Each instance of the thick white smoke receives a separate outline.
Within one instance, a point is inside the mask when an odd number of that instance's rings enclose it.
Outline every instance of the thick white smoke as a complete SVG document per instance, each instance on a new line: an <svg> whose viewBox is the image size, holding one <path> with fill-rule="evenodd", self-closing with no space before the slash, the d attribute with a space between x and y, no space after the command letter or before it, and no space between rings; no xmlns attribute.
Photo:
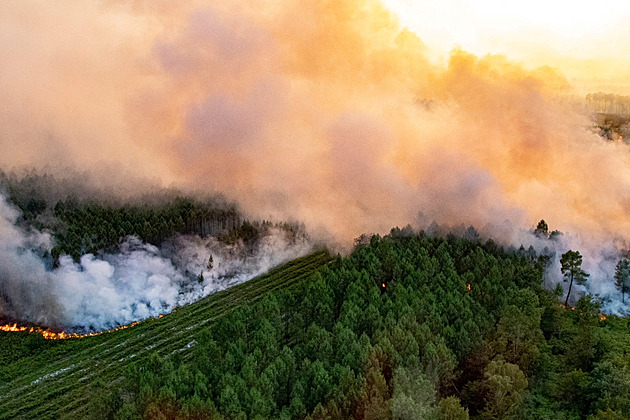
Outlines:
<svg viewBox="0 0 630 420"><path fill-rule="evenodd" d="M122 244L120 254L84 255L77 264L68 256L60 257L59 268L52 269L44 256L53 246L50 235L36 231L24 232L15 225L20 213L0 197L0 318L80 331L107 329L170 312L175 307L193 302L211 293L248 280L285 261L304 255L313 248L307 240L290 241L280 230L272 230L270 235L263 237L253 252L245 252L243 244L226 245L212 237L178 236L162 249L141 242L136 238L130 237ZM213 260L212 267L207 264L211 255Z"/></svg>
<svg viewBox="0 0 630 420"><path fill-rule="evenodd" d="M582 269L589 274L586 284L582 285L573 284L569 303L574 303L582 296L589 294L600 300L605 313L627 316L630 312L630 298L622 304L622 295L615 285L615 266L629 246L620 239L611 239L605 240L590 237L583 233L577 234L569 232L555 236L551 239L535 234L532 230L528 231L512 226L511 233L506 235L507 227L503 232L502 238L506 239L505 245L516 247L522 246L526 253L531 246L537 255L546 255L551 257L546 267L543 281L546 288L553 290L558 284L562 284L564 291L562 299L565 298L570 284L564 281L560 261L562 255L570 250L579 251L583 258Z"/></svg>

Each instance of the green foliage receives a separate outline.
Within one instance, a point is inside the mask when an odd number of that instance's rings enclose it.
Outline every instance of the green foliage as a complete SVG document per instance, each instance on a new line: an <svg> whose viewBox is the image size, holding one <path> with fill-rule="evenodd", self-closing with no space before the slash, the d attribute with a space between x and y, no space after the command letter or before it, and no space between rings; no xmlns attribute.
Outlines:
<svg viewBox="0 0 630 420"><path fill-rule="evenodd" d="M625 303L625 295L630 287L630 261L627 259L621 259L617 264L615 270L615 278L616 282L615 285L622 294L622 303Z"/></svg>
<svg viewBox="0 0 630 420"><path fill-rule="evenodd" d="M561 307L555 294L542 288L542 263L528 252L505 253L495 243L414 235L394 230L388 237L372 236L349 256L330 260L324 253L292 262L267 276L229 290L223 295L178 310L176 314L120 332L102 350L103 365L116 369L99 375L107 386L106 392L84 392L74 418L97 412L99 407L117 418L228 418L335 419L339 418L404 419L563 419L630 418L630 345L627 340L628 320L614 317L600 320L600 305L589 296L580 298L574 309ZM3 377L9 377L31 357L6 358L10 364ZM27 413L3 398L0 408L17 418ZM85 347L86 351L99 351L99 337ZM124 371L114 367L133 362L133 368ZM153 337L163 338L152 350ZM581 271L578 257L571 263Z"/></svg>
<svg viewBox="0 0 630 420"><path fill-rule="evenodd" d="M484 373L484 379L481 384L485 398L485 407L481 414L481 418L486 419L514 419L521 418L523 400L528 383L524 373L520 370L518 366L499 359L489 363Z"/></svg>
<svg viewBox="0 0 630 420"><path fill-rule="evenodd" d="M579 251L575 251L569 250L561 256L560 262L561 264L561 270L565 278L564 279L565 282L570 280L569 288L565 302L565 308L568 304L571 291L574 280L577 284L581 285L585 284L589 275L585 271L581 269L582 257Z"/></svg>
<svg viewBox="0 0 630 420"><path fill-rule="evenodd" d="M6 175L0 169L0 191L4 191L11 203L21 210L20 224L51 232L55 239L55 245L51 251L51 265L59 264L59 258L66 255L78 262L83 254L118 253L120 244L130 236L136 237L145 242L157 245L178 234L212 235L229 244L242 243L246 252L253 250L272 227L281 230L291 242L306 237L304 226L296 223L273 223L265 221L248 221L243 219L235 204L229 203L219 196L199 200L171 190L157 194L144 196L124 204L102 192L86 191L87 187L81 187L45 174L28 173L21 176L13 174ZM213 266L212 255L207 264L209 271ZM101 197L87 199L78 196Z"/></svg>
<svg viewBox="0 0 630 420"><path fill-rule="evenodd" d="M329 267L312 276L307 284L294 294L272 294L250 309L236 309L203 333L194 349L194 365L206 380L204 388L220 413L228 417L344 418L355 416L366 418L468 418L467 400L448 399L443 405L440 397L448 398L458 391L463 375L458 371L487 337L492 340L491 353L505 357L509 362L481 362L479 377L469 380L479 384L481 406L474 412L490 418L502 415L515 416L523 407L523 393L528 383L519 366L531 373L537 368L538 347L545 339L539 327L543 310L540 306L540 267L534 257L503 254L491 243L487 252L483 244L453 238L439 239L421 235L398 234L385 237L373 235L348 258L335 260ZM179 395L174 388L175 401L186 401L195 395ZM144 375L164 376L150 368Z"/></svg>
<svg viewBox="0 0 630 420"><path fill-rule="evenodd" d="M433 386L422 374L419 370L398 367L394 372L392 383L393 393L392 391L391 409L392 419L397 420L425 419L436 418L440 407L435 406L436 392Z"/></svg>
<svg viewBox="0 0 630 420"><path fill-rule="evenodd" d="M121 409L123 405L123 401L117 388L112 389L108 389L102 380L98 379L91 385L91 391L90 402L88 408L88 417L92 419L113 420L119 416L115 416Z"/></svg>
<svg viewBox="0 0 630 420"><path fill-rule="evenodd" d="M116 418L152 418L147 413L151 412L159 418L219 419L224 417L218 413L218 395L213 394L230 363L225 356L216 336L212 336L208 328L232 313L234 309L251 307L261 300L260 314L284 321L278 314L281 306L274 306L270 293L284 295L282 302L293 302L296 288L301 288L307 278L330 261L328 252L320 251L276 268L264 275L210 296L159 319L152 319L130 328L89 338L62 340L43 340L41 335L22 333L0 333L0 354L9 353L0 365L0 419L75 419L86 418L94 394L91 384L100 378L109 392L118 387L124 403L116 414ZM162 386L155 377L163 374L162 363L149 363L148 356L156 352L161 362L170 361L173 368ZM305 410L296 397L291 408L306 417ZM42 345L29 350L27 343L33 339ZM283 352L275 360L286 360L291 358ZM289 383L290 390L298 388L299 384ZM5 347L10 339L15 345ZM196 352L197 345L205 351ZM283 303L282 310L288 307Z"/></svg>
<svg viewBox="0 0 630 420"><path fill-rule="evenodd" d="M537 224L537 226L534 231L536 235L546 238L549 236L548 224L546 223L544 219Z"/></svg>
<svg viewBox="0 0 630 420"><path fill-rule="evenodd" d="M71 199L58 201L54 207L53 215L59 222L54 230L57 245L54 250L56 256L65 254L71 256L76 260L82 255L88 253L96 254L100 252L116 252L120 243L128 236L135 236L148 243L158 244L178 233L216 234L231 228L237 228L240 224L240 216L235 208L211 202L199 202L183 197L176 198L155 204L114 206L94 202L78 203Z"/></svg>
<svg viewBox="0 0 630 420"><path fill-rule="evenodd" d="M460 401L456 396L450 396L445 398L440 401L439 410L439 420L469 420L469 414L467 409L461 406Z"/></svg>

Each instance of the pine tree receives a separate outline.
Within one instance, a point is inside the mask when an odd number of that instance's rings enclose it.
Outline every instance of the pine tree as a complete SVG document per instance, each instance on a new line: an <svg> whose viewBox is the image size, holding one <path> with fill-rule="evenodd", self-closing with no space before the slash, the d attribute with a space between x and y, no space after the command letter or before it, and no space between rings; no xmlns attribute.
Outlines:
<svg viewBox="0 0 630 420"><path fill-rule="evenodd" d="M535 234L546 238L549 236L548 225L543 218L537 225L536 229L534 231Z"/></svg>
<svg viewBox="0 0 630 420"><path fill-rule="evenodd" d="M617 264L615 270L615 278L616 282L615 284L618 290L622 292L622 302L625 303L625 294L630 286L630 261L627 259L621 259Z"/></svg>
<svg viewBox="0 0 630 420"><path fill-rule="evenodd" d="M581 269L582 257L579 251L575 251L569 250L561 256L561 271L565 277L564 281L570 281L569 289L567 295L565 302L565 308L568 304L569 299L574 279L580 286L586 283L587 279L590 275Z"/></svg>

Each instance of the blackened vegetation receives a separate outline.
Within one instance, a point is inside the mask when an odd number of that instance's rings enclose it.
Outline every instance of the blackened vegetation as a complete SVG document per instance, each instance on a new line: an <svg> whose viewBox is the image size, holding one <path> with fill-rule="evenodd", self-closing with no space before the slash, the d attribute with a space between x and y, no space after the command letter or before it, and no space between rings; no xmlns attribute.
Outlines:
<svg viewBox="0 0 630 420"><path fill-rule="evenodd" d="M586 101L589 108L595 113L594 117L594 121L597 132L600 136L608 140L615 141L630 141L630 96L625 96L598 92L586 95Z"/></svg>
<svg viewBox="0 0 630 420"><path fill-rule="evenodd" d="M597 114L595 118L596 127L597 127L599 135L607 140L613 141L616 140L630 141L630 116L624 116L616 114Z"/></svg>
<svg viewBox="0 0 630 420"><path fill-rule="evenodd" d="M276 290L255 305L241 305L196 336L191 358L155 356L135 364L117 390L107 392L94 388L91 407L94 418L244 419L249 418L318 419L542 419L630 418L630 364L622 338L627 320L612 319L601 321L599 305L588 296L581 298L574 309L565 309L554 294L541 287L544 262L518 252L505 253L496 243L407 234L396 228L384 239L376 235L360 242L351 256L334 260L330 266L313 275L302 288Z"/></svg>

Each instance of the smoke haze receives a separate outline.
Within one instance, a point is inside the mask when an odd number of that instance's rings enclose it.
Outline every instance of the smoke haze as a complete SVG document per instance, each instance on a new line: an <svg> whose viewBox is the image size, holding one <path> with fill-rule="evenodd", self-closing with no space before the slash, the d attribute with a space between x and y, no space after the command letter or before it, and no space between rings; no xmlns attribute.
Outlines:
<svg viewBox="0 0 630 420"><path fill-rule="evenodd" d="M592 122L580 107L560 98L571 89L559 71L546 67L531 69L501 56L478 57L461 50L453 51L446 67L432 64L421 39L398 25L396 18L375 0L306 2L193 1L180 6L165 2L57 2L29 8L12 1L0 5L0 95L5 98L0 106L0 167L43 166L54 172L66 167L130 174L110 182L128 185L137 177L153 179L163 185L220 192L239 203L247 214L274 219L292 218L305 221L314 231L325 232L344 244L363 232L385 232L395 225L427 226L431 222L472 225L508 243L528 243L519 236L543 217L553 228L572 233L573 243L593 250L589 267L599 267L596 249L615 250L626 247L630 225L630 155L625 144L606 142L591 131ZM125 269L114 260L90 261L95 264L94 282ZM606 262L600 271L609 284L612 274ZM150 282L154 272L142 267L143 281ZM137 252L160 257L141 247Z"/></svg>
<svg viewBox="0 0 630 420"><path fill-rule="evenodd" d="M434 66L425 58L423 42L410 32L399 28L393 17L375 1L332 2L320 1L307 4L261 2L254 6L234 2L170 6L139 2L87 4L67 14L58 4L27 13L22 6L3 5L4 38L0 52L11 59L2 68L0 90L5 98L0 135L2 167L31 166L126 169L166 184L223 192L239 201L248 212L266 216L299 218L347 239L363 231L380 230L414 221L418 212L441 223L465 223L480 226L507 219L529 225L542 216L563 230L622 231L627 225L625 192L628 180L625 146L607 144L588 131L589 120L553 95L567 83L553 69L526 70L500 56L477 57L455 50L446 69ZM587 172L593 176L575 183L575 175Z"/></svg>
<svg viewBox="0 0 630 420"><path fill-rule="evenodd" d="M24 321L41 325L84 331L108 329L172 311L174 307L191 303L209 294L250 279L265 272L283 262L304 255L312 250L312 244L305 238L290 239L280 229L271 229L270 234L263 236L254 252L246 252L242 243L226 245L212 237L202 238L192 235L176 236L158 248L130 236L120 247L120 253L95 256L87 253L77 264L68 256L61 256L58 268L52 269L48 265L43 251L50 251L52 245L50 236L37 231L26 233L15 226L19 213L0 196L0 306L0 318L11 321ZM208 261L212 255L213 264L209 268Z"/></svg>

